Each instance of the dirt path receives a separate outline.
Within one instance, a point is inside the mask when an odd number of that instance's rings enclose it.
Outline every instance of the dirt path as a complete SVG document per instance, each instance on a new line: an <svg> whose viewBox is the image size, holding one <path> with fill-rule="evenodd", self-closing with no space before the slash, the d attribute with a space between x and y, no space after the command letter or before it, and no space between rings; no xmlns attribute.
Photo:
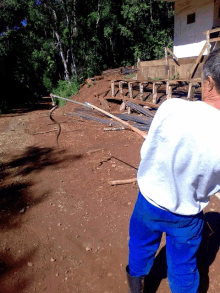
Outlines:
<svg viewBox="0 0 220 293"><path fill-rule="evenodd" d="M129 219L135 203L138 189L136 184L131 184L116 186L109 186L108 180L127 179L136 177L136 169L139 163L139 154L143 139L131 131L109 132L103 132L104 126L95 122L83 120L66 115L72 110L72 105L56 111L56 119L61 122L62 132L59 141L61 146L56 148L55 127L48 118L48 110L44 109L33 111L1 116L0 121L1 194L0 199L1 232L0 251L0 292L5 293L46 292L56 293L79 292L114 293L127 292L125 269L127 262L127 248ZM217 212L220 208L220 201L214 196L206 212L208 219L216 232L210 239L208 251L202 252L200 260L202 260L202 292L220 293L220 279L219 275L220 261L220 256L218 251L220 239L220 218ZM164 240L148 282L148 292L166 293L170 292L167 281ZM96 102L86 96L86 88L75 98L82 101L88 98L88 102ZM207 270L209 270L209 284L207 277ZM96 92L98 87L89 89Z"/></svg>

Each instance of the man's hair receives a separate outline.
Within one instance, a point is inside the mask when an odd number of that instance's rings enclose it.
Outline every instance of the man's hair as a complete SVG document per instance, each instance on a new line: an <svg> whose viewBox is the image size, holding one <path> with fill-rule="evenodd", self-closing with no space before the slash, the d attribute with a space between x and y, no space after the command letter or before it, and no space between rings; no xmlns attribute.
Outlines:
<svg viewBox="0 0 220 293"><path fill-rule="evenodd" d="M220 93L220 49L218 49L209 54L209 55L203 67L203 80L206 80L208 76L211 76L213 79L215 83L216 88Z"/></svg>

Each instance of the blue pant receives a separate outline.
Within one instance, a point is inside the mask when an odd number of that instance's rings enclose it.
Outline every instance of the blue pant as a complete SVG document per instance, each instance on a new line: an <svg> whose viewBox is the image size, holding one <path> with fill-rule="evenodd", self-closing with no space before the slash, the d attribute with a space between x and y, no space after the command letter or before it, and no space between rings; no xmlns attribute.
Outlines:
<svg viewBox="0 0 220 293"><path fill-rule="evenodd" d="M163 231L166 233L166 247L167 255L168 277L170 288L172 293L197 293L199 285L199 273L197 267L197 252L201 242L204 223L204 216L202 212L193 216L184 216L175 214L158 208L149 203L140 192L130 220L130 227L129 232L130 236L129 245L129 273L133 276L140 276L147 275L151 270L154 260L155 255L159 247Z"/></svg>

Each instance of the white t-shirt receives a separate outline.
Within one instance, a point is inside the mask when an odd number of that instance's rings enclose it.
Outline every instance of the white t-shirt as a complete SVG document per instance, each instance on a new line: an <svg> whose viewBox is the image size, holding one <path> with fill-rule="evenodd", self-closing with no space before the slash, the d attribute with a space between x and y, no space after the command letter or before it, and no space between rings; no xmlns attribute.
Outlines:
<svg viewBox="0 0 220 293"><path fill-rule="evenodd" d="M137 177L140 190L143 195L149 202L158 207L182 215L191 215L196 214L203 210L209 203L209 197L220 190L220 111L217 109L200 101L192 102L179 99L171 99L166 101L161 105L156 114L151 125L149 132L141 148L141 160Z"/></svg>

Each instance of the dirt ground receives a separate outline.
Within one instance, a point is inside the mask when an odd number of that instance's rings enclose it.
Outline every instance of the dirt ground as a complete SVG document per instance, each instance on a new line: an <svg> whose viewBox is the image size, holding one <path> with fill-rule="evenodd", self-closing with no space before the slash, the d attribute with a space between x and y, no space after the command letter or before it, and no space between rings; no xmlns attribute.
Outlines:
<svg viewBox="0 0 220 293"><path fill-rule="evenodd" d="M128 247L127 249L129 220L136 200L138 188L136 183L113 186L109 185L109 180L129 179L135 177L140 159L140 148L144 139L132 131L103 131L105 125L68 115L76 106L70 103L54 112L54 118L61 123L62 130L59 139L59 149L56 145L56 127L48 117L52 104L46 101L29 110L21 109L12 114L2 115L0 119L0 180L1 184L0 205L0 293L46 292L55 293L79 293L114 293L127 292L127 284L125 270L127 263ZM201 293L220 293L220 255L219 251L220 239L220 200L214 195L205 212L208 220L215 233L204 240L199 259L201 275ZM152 270L147 280L146 292L170 293L167 280L165 247L165 240L163 239ZM81 102L90 102L100 107L100 102L92 95L110 86L109 78L84 85L74 100ZM118 110L119 104L110 103L113 112Z"/></svg>

